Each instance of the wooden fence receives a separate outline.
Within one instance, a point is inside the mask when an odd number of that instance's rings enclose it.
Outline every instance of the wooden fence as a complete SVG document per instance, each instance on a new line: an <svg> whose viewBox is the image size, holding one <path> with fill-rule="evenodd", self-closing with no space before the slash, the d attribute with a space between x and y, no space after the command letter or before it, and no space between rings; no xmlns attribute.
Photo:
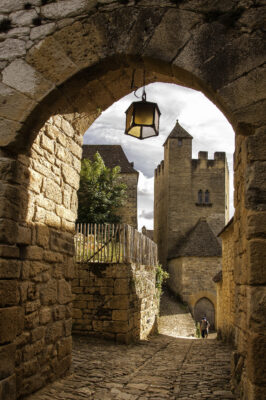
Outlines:
<svg viewBox="0 0 266 400"><path fill-rule="evenodd" d="M76 262L101 263L113 263L132 262L145 265L157 265L157 245L149 238L128 225L124 224L94 224L88 223L86 224L80 223L76 225L75 244L75 256Z"/></svg>

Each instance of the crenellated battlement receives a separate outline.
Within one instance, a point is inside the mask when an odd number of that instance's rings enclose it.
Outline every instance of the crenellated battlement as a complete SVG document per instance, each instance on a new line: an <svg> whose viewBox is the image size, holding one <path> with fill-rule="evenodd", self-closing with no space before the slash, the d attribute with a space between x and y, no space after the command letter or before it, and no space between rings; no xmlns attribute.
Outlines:
<svg viewBox="0 0 266 400"><path fill-rule="evenodd" d="M224 152L215 152L214 154L214 158L209 160L208 156L208 152L206 151L199 151L198 153L198 157L197 159L193 159L191 160L192 166L192 170L194 170L198 168L202 169L207 168L205 169L216 168L222 168L227 164L226 153Z"/></svg>
<svg viewBox="0 0 266 400"><path fill-rule="evenodd" d="M159 176L164 173L164 160L162 160L160 164L159 163L155 170L155 179Z"/></svg>

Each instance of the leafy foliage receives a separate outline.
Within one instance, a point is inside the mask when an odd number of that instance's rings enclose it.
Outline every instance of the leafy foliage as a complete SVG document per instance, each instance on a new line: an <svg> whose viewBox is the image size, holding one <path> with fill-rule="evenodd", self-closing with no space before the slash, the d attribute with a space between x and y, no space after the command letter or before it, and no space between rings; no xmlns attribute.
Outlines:
<svg viewBox="0 0 266 400"><path fill-rule="evenodd" d="M161 264L158 264L156 268L156 287L158 290L159 297L162 293L162 288L163 282L169 278L169 273L163 269Z"/></svg>
<svg viewBox="0 0 266 400"><path fill-rule="evenodd" d="M123 205L126 197L126 192L127 186L119 181L120 166L117 166L111 169L106 167L99 153L97 152L94 157L94 162L84 158L81 163L80 186L78 193L78 222L103 223L119 223L121 218L115 212Z"/></svg>

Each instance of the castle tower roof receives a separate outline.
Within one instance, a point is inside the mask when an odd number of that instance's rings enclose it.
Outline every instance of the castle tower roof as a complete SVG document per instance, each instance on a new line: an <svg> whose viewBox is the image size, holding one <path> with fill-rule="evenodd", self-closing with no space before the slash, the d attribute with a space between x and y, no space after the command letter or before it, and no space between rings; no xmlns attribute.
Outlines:
<svg viewBox="0 0 266 400"><path fill-rule="evenodd" d="M193 139L192 135L190 135L179 123L177 119L175 126L168 136L164 144L165 145L168 139L171 138L182 138Z"/></svg>
<svg viewBox="0 0 266 400"><path fill-rule="evenodd" d="M184 257L208 257L221 256L222 253L221 246L205 218L200 218L197 223L188 233L185 238L177 247L172 253L169 258Z"/></svg>

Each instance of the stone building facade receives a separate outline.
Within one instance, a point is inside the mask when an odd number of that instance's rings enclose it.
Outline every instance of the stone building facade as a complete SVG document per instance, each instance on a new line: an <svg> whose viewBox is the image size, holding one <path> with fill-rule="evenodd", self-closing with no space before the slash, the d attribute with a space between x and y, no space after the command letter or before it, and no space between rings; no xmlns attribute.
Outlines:
<svg viewBox="0 0 266 400"><path fill-rule="evenodd" d="M137 214L137 192L138 178L139 174L134 168L134 163L128 161L123 149L120 145L83 145L82 158L87 158L92 160L96 152L100 154L105 164L109 168L114 168L115 166L119 166L121 170L119 176L121 180L127 187L125 204L117 210L117 214L121 217L121 223L125 223L130 225L137 229L138 225Z"/></svg>
<svg viewBox="0 0 266 400"><path fill-rule="evenodd" d="M222 269L215 275L213 279L217 286L217 330L218 336L223 340L234 343L235 335L234 319L235 315L235 304L234 302L236 289L234 279L234 251L233 232L234 230L233 217L218 235L222 240ZM242 302L241 297L238 297L238 302Z"/></svg>
<svg viewBox="0 0 266 400"><path fill-rule="evenodd" d="M78 188L82 135L102 111L130 92L130 81L135 70L135 84L141 87L144 69L146 73L146 83L163 82L177 84L201 91L220 109L231 124L235 133L234 178L234 277L236 288L234 324L238 332L235 339L236 353L232 367L239 377L234 385L242 400L259 400L265 398L265 366L266 336L265 319L266 273L265 265L266 251L266 170L265 57L266 53L264 33L265 17L265 5L263 1L237 0L233 2L146 0L124 2L120 1L68 0L42 2L38 0L30 1L31 7L26 7L23 0L1 0L0 49L0 156L1 195L0 266L1 290L0 313L0 392L14 399L23 393L29 393L68 371L71 364L71 290L74 226L76 215L76 192ZM236 360L241 356L243 361L241 367L236 368ZM46 318L39 318L40 313L46 314ZM240 307L238 296L242 298ZM25 293L27 285L31 288Z"/></svg>
<svg viewBox="0 0 266 400"><path fill-rule="evenodd" d="M220 269L221 247L215 236L222 229L229 214L229 173L225 153L219 152L214 153L214 160L208 160L208 152L199 152L199 159L192 159L192 136L179 125L178 121L164 144L164 159L155 171L154 232L154 238L158 245L159 259L167 268L170 272L169 287L188 303L194 315L198 318L202 307L200 303L204 297L205 308L208 300L212 305L206 309L213 308L208 313L214 327L215 324L214 311L216 307L216 289L212 279L213 275Z"/></svg>

